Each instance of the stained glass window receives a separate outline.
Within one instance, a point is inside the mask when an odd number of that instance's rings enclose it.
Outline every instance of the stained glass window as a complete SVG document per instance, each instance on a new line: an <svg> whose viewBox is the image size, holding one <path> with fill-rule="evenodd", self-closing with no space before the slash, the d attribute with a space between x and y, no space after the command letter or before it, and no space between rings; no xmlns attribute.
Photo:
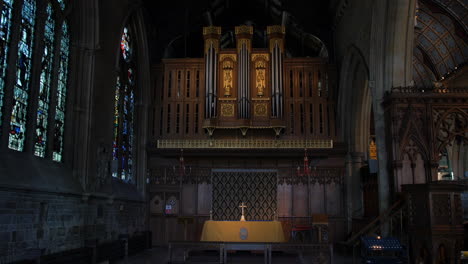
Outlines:
<svg viewBox="0 0 468 264"><path fill-rule="evenodd" d="M50 1L46 9L47 15L47 19L45 24L43 57L41 63L41 71L39 87L38 109L37 110L36 122L34 152L35 156L44 157L45 155L47 136L47 128L49 112L50 92L52 81L53 57L53 49L55 34L55 22L53 16L52 6Z"/></svg>
<svg viewBox="0 0 468 264"><path fill-rule="evenodd" d="M65 8L65 2L64 1L66 0L58 0L58 2L62 10L66 9Z"/></svg>
<svg viewBox="0 0 468 264"><path fill-rule="evenodd" d="M34 28L36 13L36 0L24 0L21 14L22 16L20 28L20 32L18 46L18 54L17 63L16 82L14 86L13 103L11 116L9 141L8 148L23 152L25 138L26 122L29 89L31 73L31 64L33 45Z"/></svg>
<svg viewBox="0 0 468 264"><path fill-rule="evenodd" d="M60 62L58 70L58 80L56 96L57 98L57 104L55 110L54 140L52 157L54 161L62 161L64 139L65 121L66 99L68 77L69 55L70 45L68 25L65 21L62 25L62 36L60 42Z"/></svg>
<svg viewBox="0 0 468 264"><path fill-rule="evenodd" d="M121 38L120 49L120 72L117 80L115 96L114 113L113 165L112 174L114 177L118 177L124 180L131 181L133 178L133 168L134 124L134 114L135 96L134 92L135 84L134 52L131 34L129 28L125 27Z"/></svg>
<svg viewBox="0 0 468 264"><path fill-rule="evenodd" d="M0 80L0 125L1 127L2 116L3 100L4 96L5 80L7 65L8 45L10 41L10 31L12 10L13 0L4 0L0 15L0 75L1 73Z"/></svg>

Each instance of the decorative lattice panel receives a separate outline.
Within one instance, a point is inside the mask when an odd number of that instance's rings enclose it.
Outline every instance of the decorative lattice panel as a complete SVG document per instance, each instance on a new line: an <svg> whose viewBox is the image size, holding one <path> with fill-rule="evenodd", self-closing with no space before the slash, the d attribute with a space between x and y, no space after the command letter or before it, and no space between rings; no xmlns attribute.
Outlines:
<svg viewBox="0 0 468 264"><path fill-rule="evenodd" d="M277 209L277 172L274 170L251 170L246 169L242 170L212 170L213 202L212 207L214 220L240 220L241 214L240 203L244 202L247 207L245 210L245 217L247 221L260 220L273 220Z"/></svg>

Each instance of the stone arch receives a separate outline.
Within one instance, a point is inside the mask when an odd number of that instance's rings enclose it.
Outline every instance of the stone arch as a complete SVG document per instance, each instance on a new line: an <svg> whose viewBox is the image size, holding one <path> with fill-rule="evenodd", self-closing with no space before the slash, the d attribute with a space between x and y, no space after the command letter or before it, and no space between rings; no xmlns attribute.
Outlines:
<svg viewBox="0 0 468 264"><path fill-rule="evenodd" d="M367 150L370 131L371 103L371 97L368 85L369 71L363 55L357 47L352 44L348 49L343 61L340 74L340 80L338 100L340 121L342 134L340 136L344 141L348 143L348 163L346 181L348 210L348 215L353 216L360 216L363 212L363 201L361 187L361 169L364 165L364 159L367 154Z"/></svg>
<svg viewBox="0 0 468 264"><path fill-rule="evenodd" d="M340 86L338 102L342 135L340 135L344 141L348 142L348 152L366 152L368 143L366 139L369 137L369 126L371 107L371 96L368 85L369 71L365 60L361 52L356 46L352 45L345 56L340 74Z"/></svg>

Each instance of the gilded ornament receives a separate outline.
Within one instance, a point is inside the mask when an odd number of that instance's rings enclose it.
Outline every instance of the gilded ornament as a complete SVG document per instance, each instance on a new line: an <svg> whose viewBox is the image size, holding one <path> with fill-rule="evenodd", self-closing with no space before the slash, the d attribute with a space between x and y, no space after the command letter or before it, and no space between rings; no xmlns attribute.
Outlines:
<svg viewBox="0 0 468 264"><path fill-rule="evenodd" d="M256 84L257 94L258 96L262 96L264 95L265 85L265 69L263 68L257 68L256 71Z"/></svg>
<svg viewBox="0 0 468 264"><path fill-rule="evenodd" d="M257 96L261 96L260 97L264 96L264 92L266 85L266 69L267 65L265 57L268 57L263 55L266 55L264 54L255 54L257 55L255 64L256 84L256 88Z"/></svg>
<svg viewBox="0 0 468 264"><path fill-rule="evenodd" d="M238 38L237 43L238 52L239 54L242 48L243 44L245 44L248 51L250 52L251 50L251 40L249 39L239 39Z"/></svg>
<svg viewBox="0 0 468 264"><path fill-rule="evenodd" d="M225 61L227 59L231 59L232 61L236 61L237 59L237 55L235 54L220 54L219 57L219 61Z"/></svg>
<svg viewBox="0 0 468 264"><path fill-rule="evenodd" d="M269 54L267 53L255 53L254 55L253 53L251 57L252 61L261 60L269 61Z"/></svg>
<svg viewBox="0 0 468 264"><path fill-rule="evenodd" d="M224 96L228 97L231 96L231 92L233 85L233 70L234 64L232 60L229 60L227 59L222 62L223 74L223 82L224 92Z"/></svg>
<svg viewBox="0 0 468 264"><path fill-rule="evenodd" d="M207 27L203 27L203 35L213 34L217 34L220 35L221 33L221 27L211 26Z"/></svg>
<svg viewBox="0 0 468 264"><path fill-rule="evenodd" d="M279 25L274 25L272 26L268 26L267 29L267 34L277 33L284 34L285 34L285 26Z"/></svg>
<svg viewBox="0 0 468 264"><path fill-rule="evenodd" d="M235 32L236 36L238 34L251 34L252 36L253 32L253 28L252 26L242 25L240 26L236 26L235 28Z"/></svg>
<svg viewBox="0 0 468 264"><path fill-rule="evenodd" d="M255 104L254 111L256 116L267 116L267 104L262 103L260 104Z"/></svg>
<svg viewBox="0 0 468 264"><path fill-rule="evenodd" d="M283 53L284 49L284 46L283 39L275 38L271 39L270 39L269 43L270 48L270 52L273 52L273 50L276 46L277 44L278 46Z"/></svg>
<svg viewBox="0 0 468 264"><path fill-rule="evenodd" d="M225 117L233 117L234 115L234 104L221 104L221 115Z"/></svg>
<svg viewBox="0 0 468 264"><path fill-rule="evenodd" d="M227 97L231 96L232 82L232 69L227 69L225 70L224 71L224 95Z"/></svg>
<svg viewBox="0 0 468 264"><path fill-rule="evenodd" d="M198 139L194 140L186 139L161 139L156 142L157 149L169 149L173 148L194 149L214 148L225 149L303 149L305 148L310 149L325 149L323 148L332 149L333 147L333 140L329 139L295 140L280 140L260 139L244 140L234 139L202 140ZM215 129L215 127L204 127L208 129Z"/></svg>
<svg viewBox="0 0 468 264"><path fill-rule="evenodd" d="M210 39L205 40L205 53L209 53L208 52L211 47L212 46L215 50L216 53L219 52L219 41L218 39L214 39L210 38Z"/></svg>
<svg viewBox="0 0 468 264"><path fill-rule="evenodd" d="M377 160L377 147L374 140L371 140L369 147L369 158L375 160Z"/></svg>

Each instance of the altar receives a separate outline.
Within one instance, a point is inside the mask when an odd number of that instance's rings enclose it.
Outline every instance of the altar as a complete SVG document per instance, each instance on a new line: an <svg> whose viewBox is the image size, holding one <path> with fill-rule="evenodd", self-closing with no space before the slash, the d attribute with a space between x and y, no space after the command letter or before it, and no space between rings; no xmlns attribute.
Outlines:
<svg viewBox="0 0 468 264"><path fill-rule="evenodd" d="M281 222L277 221L215 221L209 220L204 223L201 237L201 241L222 242L279 242L286 242L285 239L282 227Z"/></svg>

